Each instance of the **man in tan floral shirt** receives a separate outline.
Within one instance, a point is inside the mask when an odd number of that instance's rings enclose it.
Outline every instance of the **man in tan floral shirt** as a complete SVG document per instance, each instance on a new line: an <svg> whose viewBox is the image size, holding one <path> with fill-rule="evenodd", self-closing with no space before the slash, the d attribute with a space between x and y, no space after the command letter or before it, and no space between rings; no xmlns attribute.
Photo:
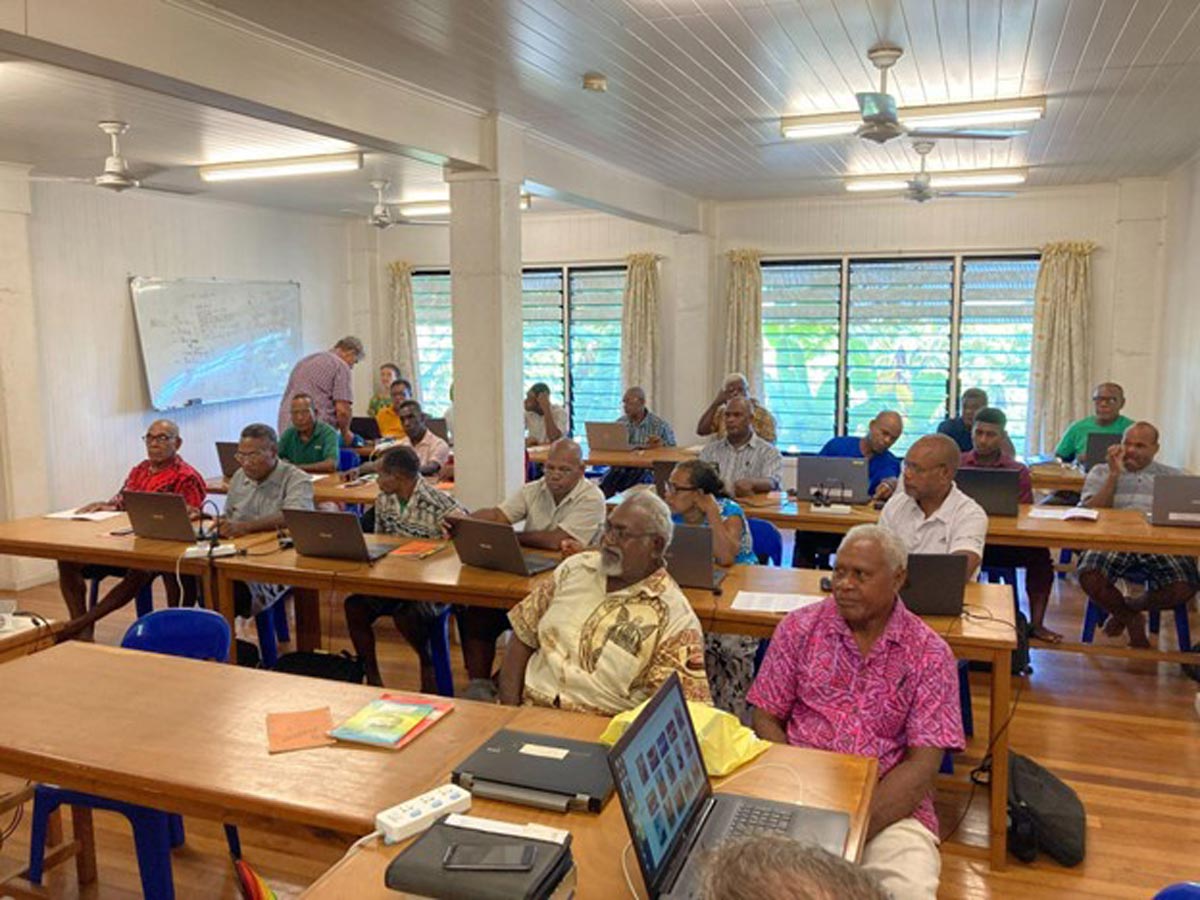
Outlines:
<svg viewBox="0 0 1200 900"><path fill-rule="evenodd" d="M687 699L711 703L704 666L702 629L687 599L665 569L664 554L671 541L672 527L669 509L655 494L645 492L632 495L613 512L606 523L599 551L589 551L568 558L508 615L516 638L510 642L500 675L500 700L507 704L529 703L610 716L632 708L650 697L672 672L679 673Z"/></svg>

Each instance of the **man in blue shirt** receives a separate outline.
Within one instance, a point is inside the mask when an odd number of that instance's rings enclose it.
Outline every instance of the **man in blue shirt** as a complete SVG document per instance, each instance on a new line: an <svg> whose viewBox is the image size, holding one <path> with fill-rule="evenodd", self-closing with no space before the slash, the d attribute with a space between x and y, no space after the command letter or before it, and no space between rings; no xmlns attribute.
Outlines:
<svg viewBox="0 0 1200 900"><path fill-rule="evenodd" d="M670 424L649 410L644 389L639 386L632 386L624 394L622 400L624 415L616 421L627 426L630 446L651 448L676 446L676 439ZM600 487L606 498L611 497L639 483L649 483L653 481L652 469L614 466L610 468L600 483Z"/></svg>

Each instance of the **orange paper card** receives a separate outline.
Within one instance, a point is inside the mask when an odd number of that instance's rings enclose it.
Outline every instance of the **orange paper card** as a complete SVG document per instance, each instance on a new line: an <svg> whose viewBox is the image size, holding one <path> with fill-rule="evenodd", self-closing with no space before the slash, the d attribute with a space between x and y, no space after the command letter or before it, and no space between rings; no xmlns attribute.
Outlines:
<svg viewBox="0 0 1200 900"><path fill-rule="evenodd" d="M326 734L334 727L329 707L323 707L319 709L267 714L268 749L271 754L336 744L335 740Z"/></svg>
<svg viewBox="0 0 1200 900"><path fill-rule="evenodd" d="M434 554L446 546L444 541L414 539L406 542L392 551L390 555L421 559Z"/></svg>

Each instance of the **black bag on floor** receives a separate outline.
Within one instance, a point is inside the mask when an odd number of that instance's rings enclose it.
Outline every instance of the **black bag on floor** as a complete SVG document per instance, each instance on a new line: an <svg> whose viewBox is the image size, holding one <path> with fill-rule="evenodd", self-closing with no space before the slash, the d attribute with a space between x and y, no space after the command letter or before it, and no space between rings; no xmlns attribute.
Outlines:
<svg viewBox="0 0 1200 900"><path fill-rule="evenodd" d="M281 655L275 667L274 671L360 684L365 681L365 668L361 660L344 650L337 655L319 651L300 651Z"/></svg>
<svg viewBox="0 0 1200 900"><path fill-rule="evenodd" d="M1024 613L1019 610L1016 613L1015 628L1017 645L1011 656L1011 672L1013 676L1024 676L1032 673L1030 650L1030 624Z"/></svg>
<svg viewBox="0 0 1200 900"><path fill-rule="evenodd" d="M1044 852L1060 864L1068 867L1078 865L1085 856L1086 821L1084 809L1075 791L1052 773L1031 759L1010 751L1009 756L1008 812L1009 818L1009 849L1023 862L1032 862L1038 851Z"/></svg>

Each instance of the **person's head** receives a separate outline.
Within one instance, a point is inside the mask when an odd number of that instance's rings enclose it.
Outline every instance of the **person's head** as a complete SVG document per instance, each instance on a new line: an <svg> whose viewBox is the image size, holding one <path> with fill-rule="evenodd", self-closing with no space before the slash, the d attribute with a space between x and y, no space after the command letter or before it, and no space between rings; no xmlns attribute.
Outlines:
<svg viewBox="0 0 1200 900"><path fill-rule="evenodd" d="M1156 427L1148 422L1140 421L1126 429L1123 435L1122 444L1124 455L1123 465L1129 471L1139 471L1143 469L1153 461L1159 449L1159 433Z"/></svg>
<svg viewBox="0 0 1200 900"><path fill-rule="evenodd" d="M626 390L622 398L622 405L625 415L634 420L640 420L646 408L646 397L644 389L638 386L634 386Z"/></svg>
<svg viewBox="0 0 1200 900"><path fill-rule="evenodd" d="M158 419L151 423L143 437L147 457L153 466L160 466L170 462L178 451L182 443L176 423L167 419Z"/></svg>
<svg viewBox="0 0 1200 900"><path fill-rule="evenodd" d="M734 396L749 397L749 382L745 375L741 373L736 372L728 374L723 383L723 390L727 399Z"/></svg>
<svg viewBox="0 0 1200 900"><path fill-rule="evenodd" d="M268 425L259 423L246 426L241 432L236 457L245 475L255 481L261 481L273 471L277 463L277 451L278 439L275 430Z"/></svg>
<svg viewBox="0 0 1200 900"><path fill-rule="evenodd" d="M555 500L559 501L574 489L578 482L583 478L585 469L580 445L571 439L560 439L552 444L543 468L545 482Z"/></svg>
<svg viewBox="0 0 1200 900"><path fill-rule="evenodd" d="M352 336L347 336L342 338L334 345L333 352L337 355L352 368L364 357L365 353L364 345L359 338Z"/></svg>
<svg viewBox="0 0 1200 900"><path fill-rule="evenodd" d="M887 895L867 871L816 846L781 836L760 836L725 842L705 857L700 900L887 900Z"/></svg>
<svg viewBox="0 0 1200 900"><path fill-rule="evenodd" d="M749 399L739 396L727 400L723 413L726 435L729 441L734 444L742 444L753 435L752 409Z"/></svg>
<svg viewBox="0 0 1200 900"><path fill-rule="evenodd" d="M544 397L548 400L550 396L550 388L546 383L538 382L530 386L526 394L524 402L524 407L526 411L535 412L541 412L541 398Z"/></svg>
<svg viewBox="0 0 1200 900"><path fill-rule="evenodd" d="M848 531L838 547L832 582L834 597L841 615L852 628L888 616L895 596L906 579L907 551L901 539L892 531L881 525L857 525Z"/></svg>
<svg viewBox="0 0 1200 900"><path fill-rule="evenodd" d="M412 398L412 390L410 382L403 378L396 378L389 387L389 391L393 407L398 414L401 405Z"/></svg>
<svg viewBox="0 0 1200 900"><path fill-rule="evenodd" d="M672 540L673 528L669 507L652 491L638 491L626 498L611 514L605 522L601 542L601 569L606 576L618 577L630 583L643 579L662 566L666 550Z"/></svg>
<svg viewBox="0 0 1200 900"><path fill-rule="evenodd" d="M1007 415L1001 410L991 407L983 407L975 413L971 434L973 447L978 457L993 458L1002 453L1006 432Z"/></svg>
<svg viewBox="0 0 1200 900"><path fill-rule="evenodd" d="M960 447L953 439L943 434L934 434L921 437L910 447L904 458L903 482L906 493L916 501L943 499L950 491L961 455Z"/></svg>
<svg viewBox="0 0 1200 900"><path fill-rule="evenodd" d="M968 429L972 428L975 416L978 411L988 406L989 399L987 394L984 390L977 388L969 388L961 395L960 412L964 424Z"/></svg>
<svg viewBox="0 0 1200 900"><path fill-rule="evenodd" d="M410 497L419 476L420 463L417 454L411 447L399 446L391 449L384 454L379 463L377 484L381 492L396 495L405 501Z"/></svg>
<svg viewBox="0 0 1200 900"><path fill-rule="evenodd" d="M903 420L899 413L891 410L882 410L869 422L866 439L872 454L877 455L888 451L891 447L901 436L903 432Z"/></svg>
<svg viewBox="0 0 1200 900"><path fill-rule="evenodd" d="M1123 388L1118 384L1110 382L1098 384L1092 393L1096 421L1103 426L1109 424L1117 419L1125 403Z"/></svg>
<svg viewBox="0 0 1200 900"><path fill-rule="evenodd" d="M419 402L415 400L407 400L402 402L397 410L401 425L410 441L417 442L423 438L426 431L426 417Z"/></svg>
<svg viewBox="0 0 1200 900"><path fill-rule="evenodd" d="M290 416L292 425L300 432L306 432L312 429L314 424L314 412L312 396L306 393L299 393L292 396L290 403Z"/></svg>
<svg viewBox="0 0 1200 900"><path fill-rule="evenodd" d="M716 465L697 459L690 459L676 465L669 477L667 483L666 502L673 513L686 513L695 506L700 495L705 494L720 498L727 496L723 482Z"/></svg>
<svg viewBox="0 0 1200 900"><path fill-rule="evenodd" d="M382 395L388 395L391 384L402 376L399 367L393 363L386 363L380 366L379 373L379 382Z"/></svg>

